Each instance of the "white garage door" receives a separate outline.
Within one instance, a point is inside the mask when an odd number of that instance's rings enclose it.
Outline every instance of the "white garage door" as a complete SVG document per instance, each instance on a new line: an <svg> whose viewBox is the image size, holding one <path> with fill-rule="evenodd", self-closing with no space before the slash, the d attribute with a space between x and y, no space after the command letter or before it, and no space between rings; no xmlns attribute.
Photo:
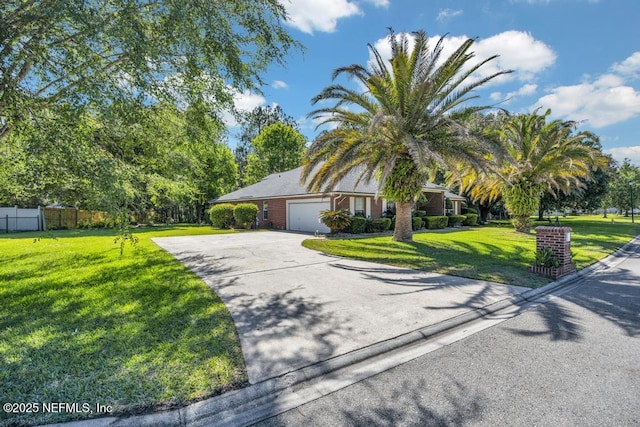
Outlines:
<svg viewBox="0 0 640 427"><path fill-rule="evenodd" d="M319 221L320 211L330 209L330 202L325 199L308 199L303 201L289 201L287 205L288 229L294 231L299 231L328 233L331 230Z"/></svg>

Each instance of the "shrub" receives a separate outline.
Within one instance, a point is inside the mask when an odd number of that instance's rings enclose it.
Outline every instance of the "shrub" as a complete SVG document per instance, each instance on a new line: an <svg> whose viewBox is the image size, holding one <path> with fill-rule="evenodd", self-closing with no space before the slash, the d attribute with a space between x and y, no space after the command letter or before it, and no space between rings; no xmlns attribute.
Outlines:
<svg viewBox="0 0 640 427"><path fill-rule="evenodd" d="M387 217L380 219L382 223L382 231L387 231L390 229L392 222L393 221L389 218L385 218Z"/></svg>
<svg viewBox="0 0 640 427"><path fill-rule="evenodd" d="M554 255L552 249L548 247L544 247L536 251L535 256L535 265L543 267L559 267L559 260Z"/></svg>
<svg viewBox="0 0 640 427"><path fill-rule="evenodd" d="M224 203L212 206L209 210L209 214L213 227L224 229L231 228L234 223L234 206L229 203Z"/></svg>
<svg viewBox="0 0 640 427"><path fill-rule="evenodd" d="M472 213L473 214L478 214L478 210L472 207L463 207L462 210L462 214Z"/></svg>
<svg viewBox="0 0 640 427"><path fill-rule="evenodd" d="M336 233L342 231L346 229L350 226L351 222L351 213L347 210L324 210L320 212L320 219L323 224L330 228L332 233Z"/></svg>
<svg viewBox="0 0 640 427"><path fill-rule="evenodd" d="M371 218L367 218L366 220L365 227L365 233L370 233L374 232L373 225L373 221Z"/></svg>
<svg viewBox="0 0 640 427"><path fill-rule="evenodd" d="M448 226L450 227L454 227L462 224L467 218L465 215L452 215L448 216Z"/></svg>
<svg viewBox="0 0 640 427"><path fill-rule="evenodd" d="M423 222L422 218L418 217L413 217L412 220L412 227L413 231L419 230L419 229L423 227Z"/></svg>
<svg viewBox="0 0 640 427"><path fill-rule="evenodd" d="M463 221L463 225L468 226L472 226L477 225L478 219L478 215L473 213L468 213L466 214L465 215L466 219Z"/></svg>
<svg viewBox="0 0 640 427"><path fill-rule="evenodd" d="M448 224L449 220L447 216L427 216L425 219L426 224L426 228L431 229L438 229L445 228Z"/></svg>
<svg viewBox="0 0 640 427"><path fill-rule="evenodd" d="M236 223L243 228L247 229L251 228L251 225L254 224L258 210L258 206L252 203L240 203L235 206L233 210L233 216Z"/></svg>
<svg viewBox="0 0 640 427"><path fill-rule="evenodd" d="M367 221L366 218L359 216L355 216L351 218L351 220L350 233L355 234L359 234L365 232L366 224Z"/></svg>
<svg viewBox="0 0 640 427"><path fill-rule="evenodd" d="M414 214L415 217L418 217L423 218L427 216L427 214L425 210L416 210Z"/></svg>

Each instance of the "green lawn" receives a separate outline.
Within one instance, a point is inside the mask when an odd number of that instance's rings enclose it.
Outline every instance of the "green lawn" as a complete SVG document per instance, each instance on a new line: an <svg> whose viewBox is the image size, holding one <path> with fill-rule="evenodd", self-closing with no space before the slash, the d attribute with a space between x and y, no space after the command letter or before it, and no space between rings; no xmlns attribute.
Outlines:
<svg viewBox="0 0 640 427"><path fill-rule="evenodd" d="M391 236L347 239L309 239L302 244L306 247L339 256L408 267L429 271L528 287L538 287L550 281L529 273L527 267L534 261L535 247L535 233L528 235L514 232L512 227L507 224L486 226L428 231L414 233L414 243L400 243L391 241ZM606 219L599 216L561 217L561 225L573 227L572 250L578 269L583 268L610 254L640 232L640 224L631 225L630 218L614 216L615 224L610 223L612 216Z"/></svg>
<svg viewBox="0 0 640 427"><path fill-rule="evenodd" d="M116 413L132 413L180 405L245 385L247 380L240 344L230 314L220 299L196 276L150 241L150 237L218 233L209 227L182 227L139 229L134 232L140 240L136 247L126 246L124 256L120 256L112 230L61 231L49 233L38 241L39 233L21 233L0 235L0 402L70 402L111 405ZM0 425L49 423L86 417L90 414L38 414L10 415L0 410Z"/></svg>

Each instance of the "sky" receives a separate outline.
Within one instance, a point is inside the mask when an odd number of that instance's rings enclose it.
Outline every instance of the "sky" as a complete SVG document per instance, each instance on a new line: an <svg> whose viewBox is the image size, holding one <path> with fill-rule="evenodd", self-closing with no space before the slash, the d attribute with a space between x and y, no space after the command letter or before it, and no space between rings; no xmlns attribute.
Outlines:
<svg viewBox="0 0 640 427"><path fill-rule="evenodd" d="M293 51L287 58L286 66L272 66L264 76L265 84L259 93L243 93L236 96L236 108L250 110L257 106L280 105L284 112L297 120L302 133L311 141L323 129L306 116L315 108L310 100L332 82L331 75L336 68L353 64L366 64L370 58L368 43L388 57L390 51L386 38L390 26L397 33L423 30L434 40L444 36L445 52L451 52L466 38L476 38L472 49L479 60L498 54L496 59L480 69L487 73L499 70L515 70L510 74L495 80L477 90L477 103L504 108L514 113L528 113L538 108L551 110L551 117L579 122L578 130L588 130L598 135L604 150L620 162L626 157L640 167L640 0L280 0L287 10L290 20L287 24L291 35L304 46L304 51ZM231 124L231 146L239 129Z"/></svg>

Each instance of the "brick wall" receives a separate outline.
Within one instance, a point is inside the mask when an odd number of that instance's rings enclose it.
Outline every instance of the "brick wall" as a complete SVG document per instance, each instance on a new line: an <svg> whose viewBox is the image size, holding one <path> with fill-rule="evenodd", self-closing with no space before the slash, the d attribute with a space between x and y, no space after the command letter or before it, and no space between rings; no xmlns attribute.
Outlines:
<svg viewBox="0 0 640 427"><path fill-rule="evenodd" d="M571 263L571 242L567 240L567 235L570 235L572 229L569 227L558 227L540 226L535 228L536 232L536 250L540 250L542 248L551 248L554 254L557 258L559 260L560 266Z"/></svg>

